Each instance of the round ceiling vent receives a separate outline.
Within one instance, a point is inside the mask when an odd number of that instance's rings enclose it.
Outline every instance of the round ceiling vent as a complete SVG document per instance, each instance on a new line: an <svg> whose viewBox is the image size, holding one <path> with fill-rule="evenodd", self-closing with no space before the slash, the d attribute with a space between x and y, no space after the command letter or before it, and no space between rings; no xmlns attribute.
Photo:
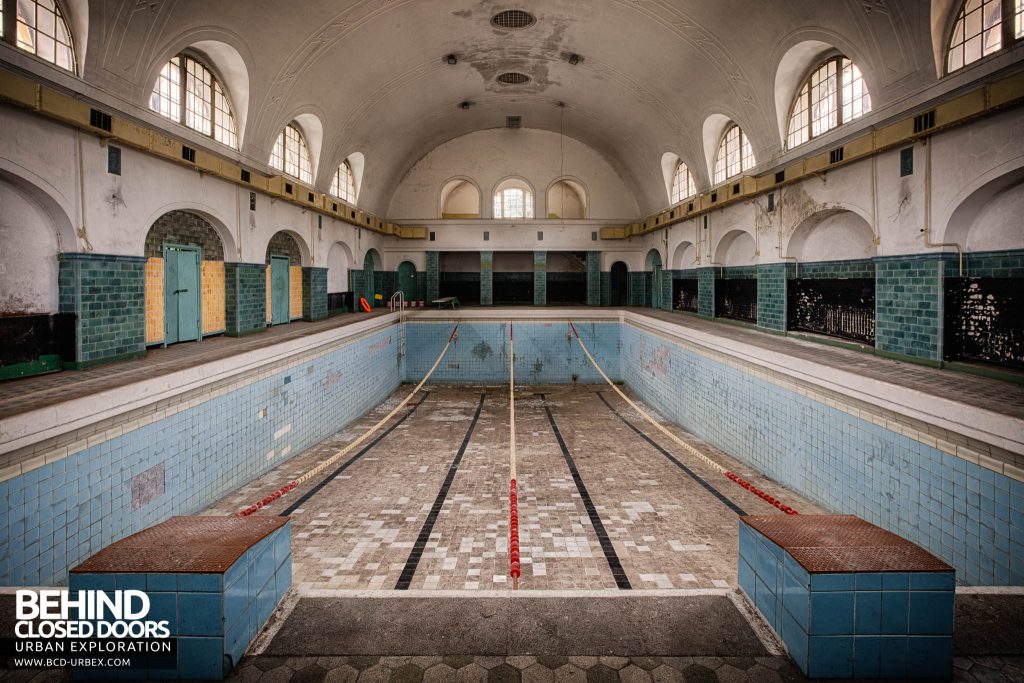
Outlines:
<svg viewBox="0 0 1024 683"><path fill-rule="evenodd" d="M525 10L513 9L499 12L492 17L491 22L495 27L503 29L522 29L530 27L536 23L536 17Z"/></svg>
<svg viewBox="0 0 1024 683"><path fill-rule="evenodd" d="M498 82L509 85L516 85L528 83L531 79L528 75L517 72L507 72L500 74L497 78Z"/></svg>

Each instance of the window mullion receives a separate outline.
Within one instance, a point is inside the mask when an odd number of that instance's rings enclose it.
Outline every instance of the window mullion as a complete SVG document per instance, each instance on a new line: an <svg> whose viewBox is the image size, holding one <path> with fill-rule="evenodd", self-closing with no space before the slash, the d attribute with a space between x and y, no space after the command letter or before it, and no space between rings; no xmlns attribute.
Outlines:
<svg viewBox="0 0 1024 683"><path fill-rule="evenodd" d="M187 107L186 99L187 93L186 85L187 73L186 62L187 60L185 56L181 55L178 60L179 78L179 124L187 127L186 121L187 117L186 111Z"/></svg>
<svg viewBox="0 0 1024 683"><path fill-rule="evenodd" d="M1014 0L1002 0L1002 21L1001 25L1002 45L1000 51L1011 48L1015 41L1015 32L1016 14L1014 4Z"/></svg>
<svg viewBox="0 0 1024 683"><path fill-rule="evenodd" d="M3 0L3 41L14 46L17 44L16 36L17 26L17 0Z"/></svg>
<svg viewBox="0 0 1024 683"><path fill-rule="evenodd" d="M845 123L843 115L844 99L843 65L841 57L835 59L837 73L836 77L837 93L837 128Z"/></svg>

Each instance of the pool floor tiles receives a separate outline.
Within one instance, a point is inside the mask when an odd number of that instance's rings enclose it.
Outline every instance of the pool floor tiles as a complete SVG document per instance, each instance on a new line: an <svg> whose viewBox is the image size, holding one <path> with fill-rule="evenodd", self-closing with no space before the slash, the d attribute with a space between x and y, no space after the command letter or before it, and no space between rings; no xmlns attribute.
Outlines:
<svg viewBox="0 0 1024 683"><path fill-rule="evenodd" d="M625 420L656 441L737 508L748 514L773 514L779 511L681 450L642 419L606 385L531 387L516 391L516 414L522 589L615 589L611 555L619 562L632 588L723 588L736 586L738 537L737 512L630 429ZM508 547L509 403L507 387L433 386L418 394L378 435L404 418L392 431L340 472L337 468L375 440L370 439L321 473L257 514L291 514L293 535L293 585L306 595L326 590L394 589L405 571L410 589L447 590L510 588ZM413 387L404 385L374 410L336 434L218 501L205 514L232 514L291 481L346 446L396 406ZM804 513L823 510L675 427L671 431L755 485ZM553 419L608 540L603 546L553 429ZM429 513L465 440L463 456L435 516ZM412 552L428 521L432 525L421 553Z"/></svg>

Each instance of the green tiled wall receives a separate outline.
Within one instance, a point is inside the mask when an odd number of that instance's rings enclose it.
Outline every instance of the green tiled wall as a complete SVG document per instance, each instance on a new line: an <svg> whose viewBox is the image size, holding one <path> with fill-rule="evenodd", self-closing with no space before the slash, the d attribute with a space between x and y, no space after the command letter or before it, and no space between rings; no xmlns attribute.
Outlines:
<svg viewBox="0 0 1024 683"><path fill-rule="evenodd" d="M1024 278L1024 250L1007 250L1003 251L984 252L972 254L966 254L964 258L964 277ZM958 263L955 257L947 261L945 277L959 277Z"/></svg>
<svg viewBox="0 0 1024 683"><path fill-rule="evenodd" d="M672 297L673 291L673 270L663 270L661 282L661 309L670 311L673 307Z"/></svg>
<svg viewBox="0 0 1024 683"><path fill-rule="evenodd" d="M309 321L321 320L327 316L327 269L316 267L304 267L302 271L303 305L303 319Z"/></svg>
<svg viewBox="0 0 1024 683"><path fill-rule="evenodd" d="M611 277L610 272L602 271L600 274L600 306L611 306Z"/></svg>
<svg viewBox="0 0 1024 683"><path fill-rule="evenodd" d="M935 254L920 256L876 257L876 348L882 351L933 361L942 360L944 297L943 274L951 255Z"/></svg>
<svg viewBox="0 0 1024 683"><path fill-rule="evenodd" d="M426 254L426 270L425 293L425 299L428 303L433 300L437 299L439 295L439 252L429 250Z"/></svg>
<svg viewBox="0 0 1024 683"><path fill-rule="evenodd" d="M266 329L266 265L262 263L225 263L226 311L226 334L230 336L240 336Z"/></svg>
<svg viewBox="0 0 1024 683"><path fill-rule="evenodd" d="M534 251L534 306L546 306L547 298L546 251Z"/></svg>
<svg viewBox="0 0 1024 683"><path fill-rule="evenodd" d="M66 253L60 257L58 280L60 313L76 313L76 358L72 367L84 367L122 358L141 356L145 353L145 257Z"/></svg>
<svg viewBox="0 0 1024 683"><path fill-rule="evenodd" d="M715 313L715 281L718 273L718 269L714 267L705 267L696 269L698 281L698 314L705 317L714 317Z"/></svg>
<svg viewBox="0 0 1024 683"><path fill-rule="evenodd" d="M649 285L650 273L641 271L639 272L630 272L628 275L628 294L627 301L629 306L644 306L649 305Z"/></svg>
<svg viewBox="0 0 1024 683"><path fill-rule="evenodd" d="M871 259L859 259L857 260L833 261L824 261L808 263L800 263L798 267L791 265L787 275L788 278L825 279L864 278L875 278L875 262Z"/></svg>
<svg viewBox="0 0 1024 683"><path fill-rule="evenodd" d="M778 263L757 266L757 326L773 330L785 331L787 320L787 290L786 286L787 272L794 268L789 264Z"/></svg>
<svg viewBox="0 0 1024 683"><path fill-rule="evenodd" d="M587 306L598 306L602 305L603 280L603 275L600 270L600 251L587 251Z"/></svg>
<svg viewBox="0 0 1024 683"><path fill-rule="evenodd" d="M487 306L493 305L493 251L480 251L480 305Z"/></svg>

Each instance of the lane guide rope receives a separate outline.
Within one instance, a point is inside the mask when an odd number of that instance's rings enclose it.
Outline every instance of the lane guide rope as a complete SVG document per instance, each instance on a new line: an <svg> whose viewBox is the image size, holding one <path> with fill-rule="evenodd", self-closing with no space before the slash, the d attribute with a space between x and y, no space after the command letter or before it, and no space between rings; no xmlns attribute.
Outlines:
<svg viewBox="0 0 1024 683"><path fill-rule="evenodd" d="M778 500L735 474L685 442L654 419L615 385L605 373L589 351L577 331L573 323L569 320L569 325L576 339L586 356L601 376L624 401L634 410L641 415L657 429L687 452L696 457L705 464L726 477L783 512L792 515L799 514L796 510Z"/></svg>
<svg viewBox="0 0 1024 683"><path fill-rule="evenodd" d="M390 412L367 431L329 458L315 466L299 477L269 495L237 513L237 516L244 517L252 514L288 493L318 474L354 450L371 436L407 405L412 398L417 394L439 365L452 344L457 339L458 321L455 326L446 344L438 357L427 373L411 392Z"/></svg>
<svg viewBox="0 0 1024 683"><path fill-rule="evenodd" d="M509 359L510 378L509 382L510 412L510 575L512 579L513 590L518 590L521 569L519 545L516 452L515 405L514 392L514 353L513 322L509 321Z"/></svg>

